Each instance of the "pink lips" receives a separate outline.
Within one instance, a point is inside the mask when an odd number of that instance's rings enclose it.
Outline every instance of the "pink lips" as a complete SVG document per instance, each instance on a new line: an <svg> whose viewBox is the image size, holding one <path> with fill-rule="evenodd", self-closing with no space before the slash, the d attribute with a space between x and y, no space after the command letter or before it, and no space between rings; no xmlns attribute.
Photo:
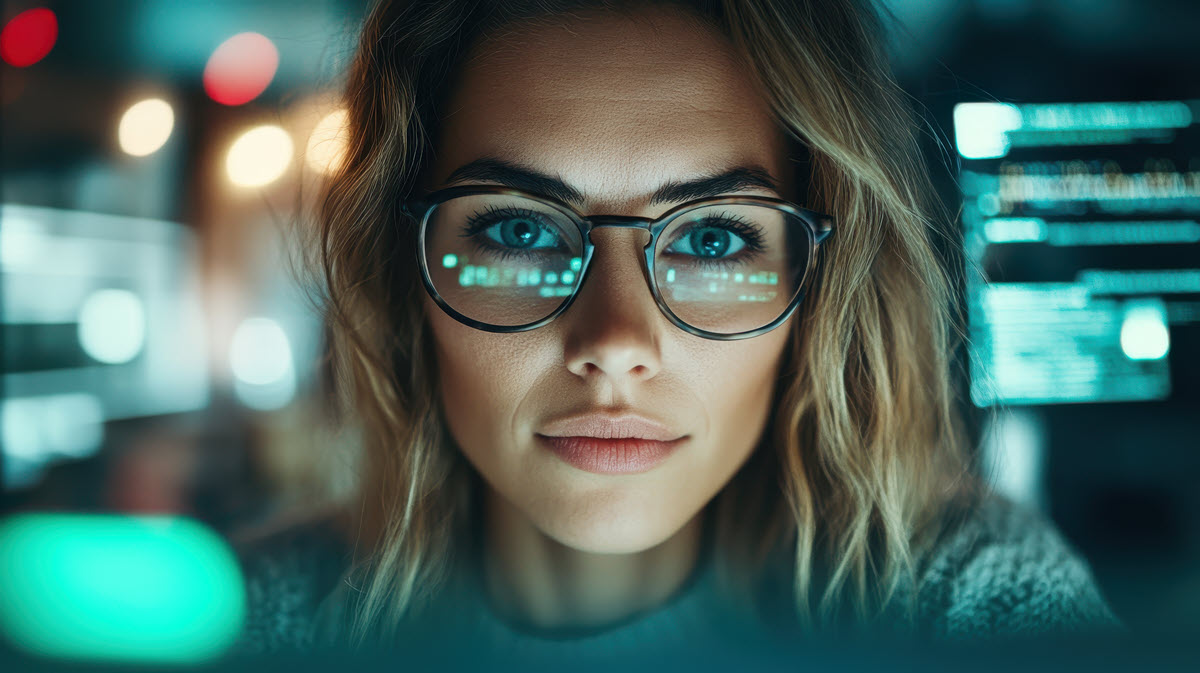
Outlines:
<svg viewBox="0 0 1200 673"><path fill-rule="evenodd" d="M599 474L633 474L647 471L662 463L687 437L672 431L663 424L644 417L626 414L618 416L593 413L565 418L548 424L538 435L539 440L565 462L579 469Z"/></svg>

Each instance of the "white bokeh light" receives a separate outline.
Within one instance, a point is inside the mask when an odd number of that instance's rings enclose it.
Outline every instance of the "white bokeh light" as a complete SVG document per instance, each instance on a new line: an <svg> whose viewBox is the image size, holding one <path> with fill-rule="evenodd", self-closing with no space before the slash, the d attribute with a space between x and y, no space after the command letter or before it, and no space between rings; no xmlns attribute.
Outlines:
<svg viewBox="0 0 1200 673"><path fill-rule="evenodd" d="M346 138L347 110L339 109L327 115L317 123L308 140L305 157L307 164L315 171L321 174L330 174L340 167L347 143Z"/></svg>
<svg viewBox="0 0 1200 673"><path fill-rule="evenodd" d="M1008 153L1010 146L1008 132L1020 129L1023 122L1021 110L1013 104L989 102L958 103L953 110L956 146L961 156L968 159L982 159L1003 157Z"/></svg>
<svg viewBox="0 0 1200 673"><path fill-rule="evenodd" d="M284 378L293 365L290 346L287 336L279 324L268 318L257 317L245 320L235 331L230 350L230 356L233 373L239 380L256 385L266 385Z"/></svg>
<svg viewBox="0 0 1200 673"><path fill-rule="evenodd" d="M107 364L120 364L130 361L140 353L145 343L146 334L145 313L141 299L135 293L122 289L100 289L90 294L83 303L78 316L78 337L83 350L94 359Z"/></svg>
<svg viewBox="0 0 1200 673"><path fill-rule="evenodd" d="M268 185L284 174L292 158L293 146L291 138L286 131L278 126L265 125L250 129L237 138L231 146L226 159L226 170L231 181L240 186L252 187Z"/></svg>
<svg viewBox="0 0 1200 673"><path fill-rule="evenodd" d="M1135 304L1126 309L1120 332L1120 344L1123 352L1130 360L1157 360L1166 356L1170 347L1170 340L1165 311L1162 305L1148 304Z"/></svg>
<svg viewBox="0 0 1200 673"><path fill-rule="evenodd" d="M122 150L133 156L146 156L160 149L170 137L174 124L174 113L172 107L164 100L155 98L141 101L128 108L121 118L118 129L118 141Z"/></svg>
<svg viewBox="0 0 1200 673"><path fill-rule="evenodd" d="M271 410L284 407L296 394L297 382L290 342L285 332L277 322L268 318L257 317L245 320L235 331L230 350L231 367L235 376L234 389L239 400L249 407L260 410Z"/></svg>

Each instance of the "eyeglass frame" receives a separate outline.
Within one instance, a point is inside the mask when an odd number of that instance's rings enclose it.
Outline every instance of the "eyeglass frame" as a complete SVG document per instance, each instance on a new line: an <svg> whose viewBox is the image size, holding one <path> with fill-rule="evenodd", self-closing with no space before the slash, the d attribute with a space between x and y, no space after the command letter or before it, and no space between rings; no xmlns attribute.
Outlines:
<svg viewBox="0 0 1200 673"><path fill-rule="evenodd" d="M421 197L403 202L400 207L403 214L418 220L417 253L422 283L436 304L451 317L465 325L490 333L515 333L533 330L550 323L572 305L587 279L595 246L590 236L595 229L605 227L639 229L650 233L650 239L644 247L642 270L654 300L668 321L689 334L718 341L730 341L751 338L774 330L789 319L805 297L820 245L833 234L834 217L780 199L762 196L707 197L679 204L655 218L613 215L584 216L573 207L554 198L503 186L483 185L465 185L440 189ZM469 318L451 307L435 288L429 271L425 237L431 215L439 205L456 198L478 195L498 195L525 198L551 207L570 219L579 230L583 244L579 280L571 294L548 316L533 322L515 326L494 325ZM770 207L791 215L805 224L808 234L808 260L796 294L781 315L763 327L731 334L722 334L700 329L684 321L673 312L662 297L654 279L654 258L660 235L678 217L693 210L720 205L753 205Z"/></svg>

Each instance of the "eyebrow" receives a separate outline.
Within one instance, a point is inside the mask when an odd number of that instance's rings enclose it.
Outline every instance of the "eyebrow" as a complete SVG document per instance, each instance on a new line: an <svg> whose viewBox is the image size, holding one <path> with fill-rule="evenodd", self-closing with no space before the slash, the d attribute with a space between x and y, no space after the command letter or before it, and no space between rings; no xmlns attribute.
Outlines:
<svg viewBox="0 0 1200 673"><path fill-rule="evenodd" d="M552 197L558 200L581 205L585 200L583 195L560 178L511 162L490 157L486 157L469 162L453 171L447 179L447 183L468 180L495 182L512 188ZM753 188L766 189L779 194L778 183L763 167L756 165L747 165L732 168L717 174L683 182L674 181L666 183L654 192L650 199L650 205L677 202L683 202L722 195Z"/></svg>

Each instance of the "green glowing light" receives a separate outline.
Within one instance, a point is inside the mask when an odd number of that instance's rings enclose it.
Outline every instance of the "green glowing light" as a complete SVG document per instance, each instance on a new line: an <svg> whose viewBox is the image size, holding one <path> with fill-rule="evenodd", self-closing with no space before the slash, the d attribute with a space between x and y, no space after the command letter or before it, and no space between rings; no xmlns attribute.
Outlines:
<svg viewBox="0 0 1200 673"><path fill-rule="evenodd" d="M561 280L563 284L568 285L573 284L575 277L574 273L568 270L569 271L563 271L561 275Z"/></svg>
<svg viewBox="0 0 1200 673"><path fill-rule="evenodd" d="M129 517L105 515L24 514L10 517L0 527L0 629L19 647L37 655L88 660L196 663L221 655L239 635L245 615L244 590L238 564L225 543L215 533L194 520L163 516Z"/></svg>
<svg viewBox="0 0 1200 673"><path fill-rule="evenodd" d="M571 271L577 272L581 270L581 266L582 260L576 257L570 259L569 266Z"/></svg>
<svg viewBox="0 0 1200 673"><path fill-rule="evenodd" d="M544 277L546 285L552 285L556 284L558 280L558 275L554 272L547 272Z"/></svg>
<svg viewBox="0 0 1200 673"><path fill-rule="evenodd" d="M452 254L446 254L443 258L442 263L445 268L452 268L456 267L458 260L456 255Z"/></svg>
<svg viewBox="0 0 1200 673"><path fill-rule="evenodd" d="M669 268L666 275L666 280L668 283L672 283L675 281L675 277L676 273L674 268Z"/></svg>

